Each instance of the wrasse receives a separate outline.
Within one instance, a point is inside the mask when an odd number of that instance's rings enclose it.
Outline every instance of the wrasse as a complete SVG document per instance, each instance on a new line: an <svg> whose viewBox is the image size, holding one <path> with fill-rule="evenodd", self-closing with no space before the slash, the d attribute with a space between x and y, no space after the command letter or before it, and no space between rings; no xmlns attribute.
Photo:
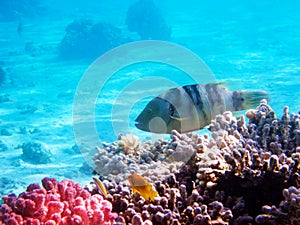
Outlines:
<svg viewBox="0 0 300 225"><path fill-rule="evenodd" d="M268 93L260 90L253 90L231 91L220 85L224 83L211 83L207 84L197 84L184 86L170 89L151 100L136 119L136 128L153 133L171 133L172 130L176 130L182 133L201 129L210 124L211 120L215 118L216 115L221 114L226 111L239 111L256 107L262 99L269 99Z"/></svg>
<svg viewBox="0 0 300 225"><path fill-rule="evenodd" d="M94 183L95 183L97 188L100 193L101 194L106 198L108 194L107 190L105 186L100 179L93 177Z"/></svg>
<svg viewBox="0 0 300 225"><path fill-rule="evenodd" d="M137 174L132 174L127 177L130 184L134 194L137 193L139 194L146 200L154 201L154 199L158 193L155 189L146 179L141 176Z"/></svg>

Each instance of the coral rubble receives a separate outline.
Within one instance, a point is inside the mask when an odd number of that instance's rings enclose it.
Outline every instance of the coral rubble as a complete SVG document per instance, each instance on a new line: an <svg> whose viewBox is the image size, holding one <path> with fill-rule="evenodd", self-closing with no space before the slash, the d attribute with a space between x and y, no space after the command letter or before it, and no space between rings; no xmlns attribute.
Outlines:
<svg viewBox="0 0 300 225"><path fill-rule="evenodd" d="M28 186L26 192L21 193L17 198L14 194L3 196L3 203L0 208L0 224L39 224L52 225L57 224L64 225L80 224L89 225L108 224L112 224L117 215L111 212L112 207L111 203L104 199L99 195L92 195L78 184L76 184L70 180L65 180L58 182L53 178L46 178L42 179L43 189L37 184L32 184Z"/></svg>

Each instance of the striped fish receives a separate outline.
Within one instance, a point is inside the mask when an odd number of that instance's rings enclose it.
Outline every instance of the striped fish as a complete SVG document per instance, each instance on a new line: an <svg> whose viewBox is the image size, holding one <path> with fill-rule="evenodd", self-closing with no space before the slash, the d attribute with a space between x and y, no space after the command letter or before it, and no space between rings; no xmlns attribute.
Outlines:
<svg viewBox="0 0 300 225"><path fill-rule="evenodd" d="M226 111L238 111L256 107L262 99L269 99L267 92L258 90L230 91L221 85L223 83L211 83L207 84L197 84L184 86L170 89L151 100L136 119L136 128L153 133L171 133L172 130L176 130L182 133L201 129L210 124L211 120L215 118L216 115L221 114Z"/></svg>

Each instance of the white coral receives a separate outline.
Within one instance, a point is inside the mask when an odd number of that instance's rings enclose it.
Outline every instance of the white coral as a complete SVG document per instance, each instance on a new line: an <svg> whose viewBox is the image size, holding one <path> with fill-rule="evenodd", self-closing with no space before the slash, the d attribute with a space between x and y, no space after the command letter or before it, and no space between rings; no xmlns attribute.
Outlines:
<svg viewBox="0 0 300 225"><path fill-rule="evenodd" d="M133 154L137 152L135 151L138 151L141 144L142 143L138 140L138 136L130 134L125 134L127 135L122 135L120 136L120 140L118 141L118 145L123 148L124 152L124 153L128 154L133 153Z"/></svg>

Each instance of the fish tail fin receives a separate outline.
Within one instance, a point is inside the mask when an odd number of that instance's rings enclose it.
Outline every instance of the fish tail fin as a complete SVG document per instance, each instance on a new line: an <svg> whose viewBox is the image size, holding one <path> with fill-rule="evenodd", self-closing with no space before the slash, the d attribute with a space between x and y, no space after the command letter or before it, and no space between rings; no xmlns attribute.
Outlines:
<svg viewBox="0 0 300 225"><path fill-rule="evenodd" d="M245 109L256 108L260 103L262 99L266 99L269 103L270 99L269 95L267 92L259 90L247 90L245 91L240 91L240 92L242 99L243 103L242 104L242 108Z"/></svg>

